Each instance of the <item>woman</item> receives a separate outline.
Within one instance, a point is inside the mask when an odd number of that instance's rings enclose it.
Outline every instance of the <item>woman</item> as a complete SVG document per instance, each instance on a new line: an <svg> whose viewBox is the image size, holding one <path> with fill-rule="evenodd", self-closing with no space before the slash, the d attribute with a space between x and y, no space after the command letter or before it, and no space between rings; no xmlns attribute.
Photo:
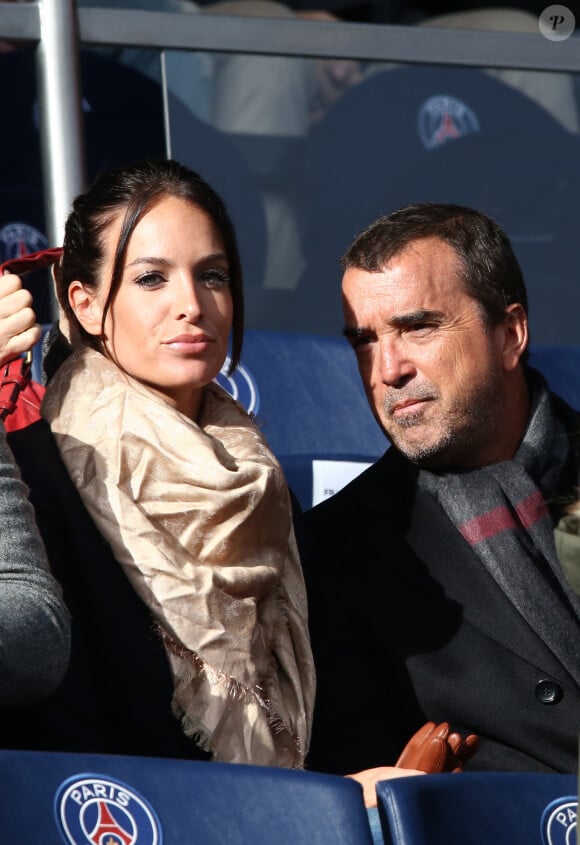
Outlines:
<svg viewBox="0 0 580 845"><path fill-rule="evenodd" d="M153 614L170 663L174 685L173 708L185 732L217 760L301 767L308 747L314 691L314 674L307 632L305 592L292 527L290 503L282 472L252 420L213 380L225 362L231 333L231 369L238 363L242 344L243 307L241 267L233 228L221 199L199 176L174 162L146 162L103 174L86 193L76 199L66 225L63 254L55 273L59 302L69 324L74 351L49 383L42 409L70 475L97 527L111 546L129 581Z"/></svg>
<svg viewBox="0 0 580 845"><path fill-rule="evenodd" d="M60 305L69 324L75 350L49 382L42 410L50 425L65 465L87 508L135 590L153 614L173 672L173 706L185 733L221 761L301 767L308 748L314 692L314 673L307 633L305 592L294 539L288 492L280 469L254 424L240 407L212 381L224 364L231 332L231 371L240 358L243 308L240 265L233 228L221 200L199 176L174 162L148 162L104 174L75 204L66 225L63 255L55 274ZM431 723L414 738L399 762L408 772L430 763L434 750L440 767L457 768L472 751L459 736ZM362 784L367 805L376 807L375 782L401 773L401 769L384 767L352 776Z"/></svg>

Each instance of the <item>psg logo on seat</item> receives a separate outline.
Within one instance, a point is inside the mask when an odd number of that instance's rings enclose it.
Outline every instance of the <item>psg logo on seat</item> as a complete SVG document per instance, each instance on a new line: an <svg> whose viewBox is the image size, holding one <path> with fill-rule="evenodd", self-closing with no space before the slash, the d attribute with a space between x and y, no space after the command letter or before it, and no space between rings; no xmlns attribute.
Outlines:
<svg viewBox="0 0 580 845"><path fill-rule="evenodd" d="M162 845L162 834L160 822L151 804L133 788L122 782L106 776L82 773L69 778L61 784L55 796L55 815L65 842L69 845Z"/></svg>
<svg viewBox="0 0 580 845"><path fill-rule="evenodd" d="M566 796L552 801L545 809L542 815L541 824L542 839L543 845L576 845L578 802L576 796Z"/></svg>

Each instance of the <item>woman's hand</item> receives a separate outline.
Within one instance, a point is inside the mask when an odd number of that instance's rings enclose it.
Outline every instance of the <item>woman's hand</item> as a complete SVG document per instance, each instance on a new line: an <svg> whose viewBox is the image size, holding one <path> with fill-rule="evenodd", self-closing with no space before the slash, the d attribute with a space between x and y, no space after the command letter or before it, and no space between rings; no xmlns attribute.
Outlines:
<svg viewBox="0 0 580 845"><path fill-rule="evenodd" d="M356 781L362 786L364 803L367 808L377 807L376 784L381 781L396 778L426 774L422 771L391 766L383 766L366 770L346 776Z"/></svg>
<svg viewBox="0 0 580 845"><path fill-rule="evenodd" d="M42 335L41 327L37 324L35 312L32 308L32 294L23 288L19 276L12 274L6 274L0 277L0 367L32 348Z"/></svg>
<svg viewBox="0 0 580 845"><path fill-rule="evenodd" d="M443 772L459 772L477 751L478 745L478 737L472 733L464 739L458 732L450 732L449 723L426 722L409 740L398 759L396 766L386 766L365 770L348 776L362 785L365 807L377 807L376 785L379 781L412 775Z"/></svg>

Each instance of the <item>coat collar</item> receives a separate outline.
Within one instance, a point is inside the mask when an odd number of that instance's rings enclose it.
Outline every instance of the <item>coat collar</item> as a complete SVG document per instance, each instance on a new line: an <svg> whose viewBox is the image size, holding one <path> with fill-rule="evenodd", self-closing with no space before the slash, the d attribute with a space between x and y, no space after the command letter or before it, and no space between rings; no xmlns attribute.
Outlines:
<svg viewBox="0 0 580 845"><path fill-rule="evenodd" d="M483 566L473 550L456 529L435 499L416 485L418 470L394 448L390 448L366 473L367 482L360 491L360 506L383 517L366 521L366 527L373 526L372 532L366 536L367 549L374 547L381 558L385 558L385 519L396 528L397 542L390 546L393 552L388 558L388 566L398 570L406 580L412 580L423 593L429 593L432 601L441 603L443 613L450 599L461 608L463 619L490 638L528 662L541 667L558 678L569 674L528 623L516 609Z"/></svg>

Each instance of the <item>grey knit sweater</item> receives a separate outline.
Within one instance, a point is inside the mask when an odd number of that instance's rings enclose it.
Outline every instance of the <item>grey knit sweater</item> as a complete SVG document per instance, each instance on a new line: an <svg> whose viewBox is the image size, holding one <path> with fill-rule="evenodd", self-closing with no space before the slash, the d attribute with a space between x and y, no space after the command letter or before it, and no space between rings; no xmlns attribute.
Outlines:
<svg viewBox="0 0 580 845"><path fill-rule="evenodd" d="M46 696L56 687L64 675L68 662L70 643L69 614L63 602L60 587L50 573L43 544L36 526L33 509L27 498L27 492L6 441L5 429L0 423L0 706L10 706L33 702Z"/></svg>

